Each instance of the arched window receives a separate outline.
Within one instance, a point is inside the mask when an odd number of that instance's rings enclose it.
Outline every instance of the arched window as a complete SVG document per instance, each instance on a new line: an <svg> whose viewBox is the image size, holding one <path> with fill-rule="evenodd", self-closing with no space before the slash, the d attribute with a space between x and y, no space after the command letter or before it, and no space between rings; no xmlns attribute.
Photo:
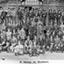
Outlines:
<svg viewBox="0 0 64 64"><path fill-rule="evenodd" d="M43 3L46 4L48 0L37 0L40 2L43 4Z"/></svg>
<svg viewBox="0 0 64 64"><path fill-rule="evenodd" d="M19 0L21 3L27 1L25 0Z"/></svg>

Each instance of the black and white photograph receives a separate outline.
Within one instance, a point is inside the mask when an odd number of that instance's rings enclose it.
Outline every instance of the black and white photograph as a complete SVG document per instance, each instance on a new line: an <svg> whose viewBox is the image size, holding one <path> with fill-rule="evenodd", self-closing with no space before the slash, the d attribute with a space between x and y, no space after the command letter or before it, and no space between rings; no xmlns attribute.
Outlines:
<svg viewBox="0 0 64 64"><path fill-rule="evenodd" d="M0 64L49 64L49 61L52 60L56 61L56 60L60 61L58 60L64 60L64 0L0 0ZM59 62L62 63L63 63L63 61Z"/></svg>

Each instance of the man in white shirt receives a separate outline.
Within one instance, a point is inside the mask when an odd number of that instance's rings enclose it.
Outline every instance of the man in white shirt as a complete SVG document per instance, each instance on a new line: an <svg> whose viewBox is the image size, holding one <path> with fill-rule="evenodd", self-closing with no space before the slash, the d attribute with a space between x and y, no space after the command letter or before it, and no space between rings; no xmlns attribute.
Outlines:
<svg viewBox="0 0 64 64"><path fill-rule="evenodd" d="M23 41L25 39L26 35L24 28L22 28L22 29L18 31L19 35Z"/></svg>
<svg viewBox="0 0 64 64"><path fill-rule="evenodd" d="M11 39L12 32L11 32L9 28L8 27L8 31L6 33L6 37L8 41Z"/></svg>

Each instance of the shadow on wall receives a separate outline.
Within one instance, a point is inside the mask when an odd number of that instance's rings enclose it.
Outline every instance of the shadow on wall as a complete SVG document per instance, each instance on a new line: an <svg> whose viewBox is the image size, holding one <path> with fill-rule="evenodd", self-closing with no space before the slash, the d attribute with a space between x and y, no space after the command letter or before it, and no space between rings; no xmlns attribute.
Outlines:
<svg viewBox="0 0 64 64"><path fill-rule="evenodd" d="M8 3L9 0L0 0L0 4Z"/></svg>

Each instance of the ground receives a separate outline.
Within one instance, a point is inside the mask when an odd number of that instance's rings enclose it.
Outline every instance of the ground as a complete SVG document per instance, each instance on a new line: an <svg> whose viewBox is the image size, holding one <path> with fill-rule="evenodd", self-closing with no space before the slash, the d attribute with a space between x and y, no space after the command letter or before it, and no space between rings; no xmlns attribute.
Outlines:
<svg viewBox="0 0 64 64"><path fill-rule="evenodd" d="M4 53L0 53L0 64L4 64L5 63L5 64L49 64L50 63L50 60L54 60L54 61L52 61L52 64L54 64L53 62L55 61L56 62L59 63L59 61L56 61L56 60L64 60L64 53L50 53L50 52L46 52L46 54L43 55L42 54L38 56L37 57L35 56L35 57L30 57L29 55L22 55L22 56L14 56L14 54L11 53L5 53L5 52ZM38 61L45 61L49 63L38 63ZM34 61L36 61L36 63L29 63ZM28 63L24 63L25 60L27 62L28 61ZM61 64L63 62L64 63L63 61L60 61Z"/></svg>
<svg viewBox="0 0 64 64"><path fill-rule="evenodd" d="M62 59L63 61L64 57L64 53L58 53L52 52L54 53L46 52L43 56L43 54L38 55L40 56L35 56L31 57L28 55L15 56L14 54L10 53L2 52L4 53L0 53L0 58L1 60L4 56L5 59L16 60L40 60L38 59L45 60L61 60Z"/></svg>

